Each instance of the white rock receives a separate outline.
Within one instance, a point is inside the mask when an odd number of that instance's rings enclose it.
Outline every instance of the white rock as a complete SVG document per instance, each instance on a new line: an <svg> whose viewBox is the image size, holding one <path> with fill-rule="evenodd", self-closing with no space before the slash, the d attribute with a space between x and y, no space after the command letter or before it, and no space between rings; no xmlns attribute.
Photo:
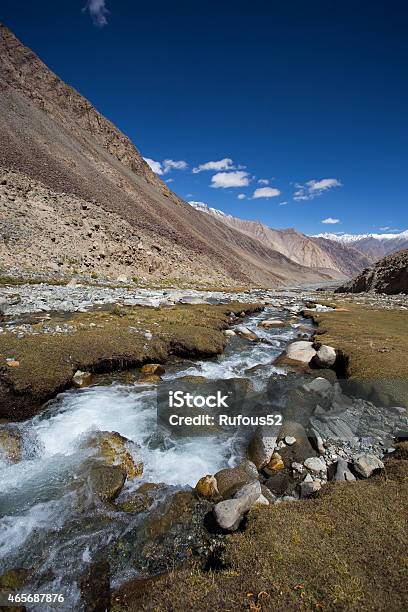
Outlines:
<svg viewBox="0 0 408 612"><path fill-rule="evenodd" d="M313 473L318 474L322 472L326 472L327 468L326 464L324 460L318 457L311 457L309 458L308 458L304 461L304 465L307 469Z"/></svg>
<svg viewBox="0 0 408 612"><path fill-rule="evenodd" d="M256 500L255 504L258 505L270 505L270 503L268 499L262 494L261 494L259 498Z"/></svg>
<svg viewBox="0 0 408 612"><path fill-rule="evenodd" d="M225 336L227 336L231 337L236 335L235 331L230 329L228 329L224 331Z"/></svg>
<svg viewBox="0 0 408 612"><path fill-rule="evenodd" d="M268 329L269 328L277 327L281 327L285 326L285 322L281 320L277 319L268 319L260 322L258 326L261 327Z"/></svg>
<svg viewBox="0 0 408 612"><path fill-rule="evenodd" d="M252 507L262 495L260 481L254 481L238 490L232 499L225 500L216 504L213 511L218 525L222 528L231 531L233 531L237 529L245 513L249 511Z"/></svg>
<svg viewBox="0 0 408 612"><path fill-rule="evenodd" d="M253 341L259 339L257 335L246 327L246 326L242 325L238 325L235 329L236 333L240 336L244 337L249 340Z"/></svg>
<svg viewBox="0 0 408 612"><path fill-rule="evenodd" d="M354 463L354 467L359 474L366 478L370 477L375 470L384 468L384 464L379 458L372 454L361 454L355 458Z"/></svg>
<svg viewBox="0 0 408 612"><path fill-rule="evenodd" d="M333 366L336 360L336 352L334 348L326 345L322 345L317 352L314 362L320 367L329 367Z"/></svg>
<svg viewBox="0 0 408 612"><path fill-rule="evenodd" d="M284 439L285 443L289 446L291 446L296 443L296 438L292 436L286 436Z"/></svg>
<svg viewBox="0 0 408 612"><path fill-rule="evenodd" d="M316 354L316 352L312 345L314 343L307 341L296 341L289 345L286 350L286 355L288 359L299 362L308 364L311 360Z"/></svg>

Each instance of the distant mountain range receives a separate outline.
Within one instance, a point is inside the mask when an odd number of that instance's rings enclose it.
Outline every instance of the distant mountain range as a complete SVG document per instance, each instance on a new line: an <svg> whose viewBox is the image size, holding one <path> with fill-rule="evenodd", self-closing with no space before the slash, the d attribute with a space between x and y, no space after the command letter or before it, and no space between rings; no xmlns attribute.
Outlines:
<svg viewBox="0 0 408 612"><path fill-rule="evenodd" d="M196 209L210 216L220 220L227 225L258 240L263 244L281 253L295 262L316 269L324 269L339 276L353 276L371 264L371 259L350 245L342 244L327 238L307 236L293 228L279 230L271 228L260 222L256 221L245 220L229 215L202 202L190 201L190 205Z"/></svg>
<svg viewBox="0 0 408 612"><path fill-rule="evenodd" d="M389 254L408 248L408 230L404 230L406 231L385 233L349 234L321 233L314 237L322 238L326 240L330 240L345 245L350 245L367 255L372 262L374 262Z"/></svg>

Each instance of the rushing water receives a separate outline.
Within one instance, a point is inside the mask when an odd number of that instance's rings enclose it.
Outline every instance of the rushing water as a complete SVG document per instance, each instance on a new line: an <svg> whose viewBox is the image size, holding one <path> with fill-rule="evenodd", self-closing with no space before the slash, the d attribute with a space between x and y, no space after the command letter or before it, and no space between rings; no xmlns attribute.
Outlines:
<svg viewBox="0 0 408 612"><path fill-rule="evenodd" d="M2 485L0 495L0 573L15 567L36 568L32 588L42 592L63 592L66 597L66 610L78 603L79 592L76 581L83 567L101 550L108 548L123 534L132 530L144 515L128 515L111 505L95 504L81 479L81 468L91 452L83 442L94 431L116 431L137 443L141 449L144 467L143 477L135 484L127 483L121 495L144 482L165 483L165 492L194 485L200 477L239 462L236 442L233 431L221 437L173 438L168 434L164 437L157 434L156 419L156 390L153 386L139 383L125 384L113 378L109 384L105 381L87 389L70 391L61 394L51 402L43 413L21 425L27 446L23 461L13 465L2 465ZM273 316L284 317L289 315L270 308L250 318L245 324L265 341L253 343L237 337L231 338L224 354L214 359L194 362L180 361L167 365L165 378L169 380L186 375L199 375L211 380L234 378L249 378L258 389L277 370L273 365L274 360L297 331L289 325L282 328L266 330L257 327L259 320ZM126 568L117 563L116 577L126 578ZM46 609L42 603L38 609Z"/></svg>

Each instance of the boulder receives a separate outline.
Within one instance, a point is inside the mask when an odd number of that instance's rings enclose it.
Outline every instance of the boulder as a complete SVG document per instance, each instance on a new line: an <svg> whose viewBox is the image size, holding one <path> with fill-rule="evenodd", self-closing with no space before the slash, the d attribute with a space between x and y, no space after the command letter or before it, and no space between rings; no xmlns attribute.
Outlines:
<svg viewBox="0 0 408 612"><path fill-rule="evenodd" d="M89 483L92 493L104 501L110 501L116 498L122 489L126 479L126 472L118 466L95 465L90 468L89 475Z"/></svg>
<svg viewBox="0 0 408 612"><path fill-rule="evenodd" d="M160 376L164 374L165 373L165 369L162 364L152 363L151 364L147 364L143 365L140 371L143 375L155 375Z"/></svg>
<svg viewBox="0 0 408 612"><path fill-rule="evenodd" d="M219 494L225 499L232 497L239 488L256 480L259 478L258 472L255 465L250 461L243 461L241 464L234 468L228 468L221 470L215 474L215 477Z"/></svg>
<svg viewBox="0 0 408 612"><path fill-rule="evenodd" d="M92 373L79 370L77 370L73 376L72 379L72 385L77 388L81 388L86 387L92 384L94 378Z"/></svg>
<svg viewBox="0 0 408 612"><path fill-rule="evenodd" d="M325 462L322 458L316 457L310 457L305 460L303 464L306 468L307 469L314 474L318 475L324 473L324 475L327 471L327 466Z"/></svg>
<svg viewBox="0 0 408 612"><path fill-rule="evenodd" d="M355 481L356 479L350 470L348 466L348 462L344 459L339 457L335 465L336 470L333 479L335 481L341 482L344 481Z"/></svg>
<svg viewBox="0 0 408 612"><path fill-rule="evenodd" d="M217 503L214 508L214 513L217 524L223 529L230 531L235 531L239 526L244 516L259 499L262 495L260 482L255 481L239 489L235 494L233 498Z"/></svg>
<svg viewBox="0 0 408 612"><path fill-rule="evenodd" d="M271 459L267 465L263 468L267 475L270 476L281 470L285 467L284 463L280 454L276 452L275 451L272 455Z"/></svg>
<svg viewBox="0 0 408 612"><path fill-rule="evenodd" d="M309 364L312 359L316 354L316 351L313 347L313 343L309 341L302 340L300 341L296 341L292 343L287 347L285 355L287 359L297 362L305 364Z"/></svg>
<svg viewBox="0 0 408 612"><path fill-rule="evenodd" d="M277 433L275 428L269 427L259 427L256 431L251 440L247 450L247 456L255 465L257 469L260 469L270 462L273 453L276 447L277 439Z"/></svg>
<svg viewBox="0 0 408 612"><path fill-rule="evenodd" d="M228 329L224 331L224 335L230 337L232 337L236 335L235 331L231 329Z"/></svg>
<svg viewBox="0 0 408 612"><path fill-rule="evenodd" d="M268 319L261 321L258 325L258 327L265 328L267 329L277 327L277 328L285 326L285 322L281 320L277 319Z"/></svg>
<svg viewBox="0 0 408 612"><path fill-rule="evenodd" d="M251 341L255 341L259 340L259 337L253 332L243 325L238 325L235 329L236 334L247 339Z"/></svg>
<svg viewBox="0 0 408 612"><path fill-rule="evenodd" d="M216 477L212 475L206 475L199 480L195 486L195 490L200 497L214 501L220 500L221 496L218 489Z"/></svg>
<svg viewBox="0 0 408 612"><path fill-rule="evenodd" d="M308 391L312 391L319 394L324 395L332 390L332 386L330 382L325 378L321 377L317 377L310 382L306 383L303 387Z"/></svg>
<svg viewBox="0 0 408 612"><path fill-rule="evenodd" d="M316 354L312 360L312 366L320 368L328 368L332 367L335 363L337 355L335 350L333 347L326 345L321 345Z"/></svg>
<svg viewBox="0 0 408 612"><path fill-rule="evenodd" d="M354 459L354 468L358 473L365 478L370 477L374 471L385 468L383 462L376 456L372 454L361 454Z"/></svg>
<svg viewBox="0 0 408 612"><path fill-rule="evenodd" d="M10 463L17 463L22 460L23 448L23 442L20 430L14 427L5 427L0 429L0 458Z"/></svg>
<svg viewBox="0 0 408 612"><path fill-rule="evenodd" d="M132 441L116 432L99 431L90 437L85 445L96 449L97 454L97 458L107 466L119 466L130 481L143 475L143 463L141 459L135 459L140 453L139 447Z"/></svg>
<svg viewBox="0 0 408 612"><path fill-rule="evenodd" d="M287 438L295 438L295 442L280 449L280 454L286 466L294 462L303 463L304 460L317 454L316 453L310 442L305 429L301 424L294 421L284 421L278 435L278 441L284 440Z"/></svg>

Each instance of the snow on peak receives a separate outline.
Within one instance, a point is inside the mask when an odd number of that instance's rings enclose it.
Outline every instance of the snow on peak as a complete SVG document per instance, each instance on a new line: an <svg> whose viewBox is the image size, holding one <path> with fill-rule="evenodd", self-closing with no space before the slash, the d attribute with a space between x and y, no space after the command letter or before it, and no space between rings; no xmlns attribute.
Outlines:
<svg viewBox="0 0 408 612"><path fill-rule="evenodd" d="M375 233L359 234L349 234L333 233L327 232L314 235L314 237L319 237L335 241L344 244L349 244L357 242L368 239L383 240L408 240L408 230L400 232L395 232L379 234Z"/></svg>
<svg viewBox="0 0 408 612"><path fill-rule="evenodd" d="M208 214L213 214L217 216L223 217L232 218L232 216L226 214L220 210L210 207L205 203L200 201L188 201L189 204L195 209Z"/></svg>

